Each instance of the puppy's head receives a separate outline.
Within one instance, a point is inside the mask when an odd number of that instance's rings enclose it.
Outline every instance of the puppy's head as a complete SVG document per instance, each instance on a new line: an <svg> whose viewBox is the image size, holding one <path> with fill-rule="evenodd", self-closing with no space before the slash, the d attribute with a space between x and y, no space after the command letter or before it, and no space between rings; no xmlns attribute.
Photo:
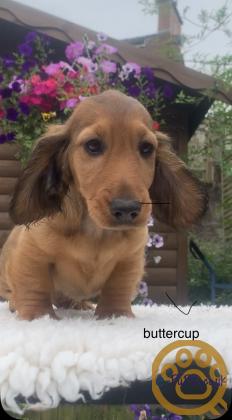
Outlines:
<svg viewBox="0 0 232 420"><path fill-rule="evenodd" d="M152 120L149 114L138 101L119 92L110 90L99 95L88 98L79 104L65 125L51 128L36 145L27 166L21 175L12 200L10 214L16 224L27 224L62 211L62 203L71 185L74 192L84 201L89 215L99 227L111 229L125 229L146 225L154 201L153 207L156 217L174 226L185 226L194 222L201 214L203 207L203 194L199 184L192 176L183 163L172 151L166 138L153 132L152 127ZM189 200L193 201L188 209ZM161 202L169 202L168 205Z"/></svg>

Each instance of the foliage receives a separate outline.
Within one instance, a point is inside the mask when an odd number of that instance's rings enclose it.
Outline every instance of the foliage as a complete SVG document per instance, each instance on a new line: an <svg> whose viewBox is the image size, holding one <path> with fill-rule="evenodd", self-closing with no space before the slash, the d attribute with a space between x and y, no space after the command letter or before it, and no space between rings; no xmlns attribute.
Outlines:
<svg viewBox="0 0 232 420"><path fill-rule="evenodd" d="M141 67L137 64L132 62L121 64L116 58L117 49L106 43L106 35L98 34L97 39L93 41L84 36L83 40L74 42L65 48L66 61L50 62L51 51L49 38L30 31L26 37L24 43L18 46L18 51L0 60L0 116L2 120L2 127L0 133L0 143L9 142L14 140L21 145L22 158L26 161L34 140L44 132L47 122L61 123L66 120L75 106L89 96L97 94L109 88L117 89L138 99L150 112L156 122L155 129L159 128L159 123L162 123L161 113L165 105L165 100L172 101L174 94L171 85L167 83L162 86L158 84L152 69L148 67Z"/></svg>
<svg viewBox="0 0 232 420"><path fill-rule="evenodd" d="M207 118L208 132L207 141L203 149L194 152L195 160L203 154L206 158L212 156L219 145L221 149L221 157L220 161L221 169L228 175L232 174L231 161L227 158L229 153L231 154L232 149L231 145L232 135L232 107L228 102L228 95L226 94L221 98L227 102L215 101L208 114ZM182 34L182 56L186 58L186 53L189 53L192 49L218 31L222 32L226 35L229 44L232 44L231 18L232 14L230 9L231 3L227 0L217 9L201 9L199 13L197 22L193 22L189 17L190 9L188 6L184 8L181 14L183 22L188 22L195 26L196 30L194 35L190 36ZM187 64L189 60L194 67L215 77L215 88L222 86L225 91L231 92L232 84L232 55L209 57L195 52L190 58L188 55ZM158 13L159 0L140 0L139 2L143 7L144 12L150 14ZM188 104L197 104L200 98L189 97L182 91L177 96L176 101ZM209 96L212 96L213 92L209 92Z"/></svg>
<svg viewBox="0 0 232 420"><path fill-rule="evenodd" d="M196 241L200 249L206 257L214 269L219 283L231 284L232 274L232 244L225 245L223 248L220 243L204 241L197 238ZM189 252L188 263L188 270L189 274L188 279L189 293L189 297L191 301L197 300L198 303L210 303L211 296L210 295L210 279L208 271L200 260L196 260ZM232 291L218 289L216 292L216 304L231 304L232 298Z"/></svg>

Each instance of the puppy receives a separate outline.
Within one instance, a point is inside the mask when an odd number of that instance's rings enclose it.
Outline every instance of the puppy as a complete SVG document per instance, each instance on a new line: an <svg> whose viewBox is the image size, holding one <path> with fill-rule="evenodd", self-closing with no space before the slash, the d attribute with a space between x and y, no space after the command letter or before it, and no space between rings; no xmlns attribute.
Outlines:
<svg viewBox="0 0 232 420"><path fill-rule="evenodd" d="M199 181L193 177L185 165L174 153L166 136L153 130L151 116L137 100L117 91L110 90L101 94L87 98L77 106L72 115L64 125L54 126L36 143L27 166L21 174L10 205L10 215L16 225L4 245L0 263L0 296L8 300L11 310L16 310L21 319L31 320L47 314L56 317L53 307L62 298L77 302L100 295L95 314L99 317L123 316L133 316L130 305L137 286L144 274L144 250L148 236L147 222L153 207L155 217L171 226L184 228L192 224L203 214L205 207L205 193Z"/></svg>

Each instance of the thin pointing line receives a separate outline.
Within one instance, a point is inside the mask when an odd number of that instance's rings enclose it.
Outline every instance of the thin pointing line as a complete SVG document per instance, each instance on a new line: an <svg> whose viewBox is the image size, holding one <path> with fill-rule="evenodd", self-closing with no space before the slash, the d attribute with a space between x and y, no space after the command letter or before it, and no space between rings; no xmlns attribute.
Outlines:
<svg viewBox="0 0 232 420"><path fill-rule="evenodd" d="M187 314L188 316L192 308L197 302L197 300L193 302L189 309L188 313L186 313L179 308L174 301L168 294L165 290L165 293L166 295L176 308L185 315L187 316Z"/></svg>

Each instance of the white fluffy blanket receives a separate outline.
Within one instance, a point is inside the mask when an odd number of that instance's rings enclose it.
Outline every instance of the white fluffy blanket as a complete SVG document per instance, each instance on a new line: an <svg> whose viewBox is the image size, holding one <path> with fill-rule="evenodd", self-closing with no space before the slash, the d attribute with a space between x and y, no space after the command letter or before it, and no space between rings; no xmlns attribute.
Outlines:
<svg viewBox="0 0 232 420"><path fill-rule="evenodd" d="M28 407L36 409L44 409L56 407L62 398L70 402L81 400L83 391L87 391L93 399L99 398L104 392L110 388L128 384L136 380L146 380L151 379L151 368L153 360L160 350L175 339L167 338L144 338L144 328L154 331L160 329L173 330L198 330L200 334L198 338L214 346L222 356L232 376L232 336L231 332L232 322L232 307L224 306L218 308L211 306L199 306L193 307L189 315L185 316L173 306L155 305L151 307L139 306L134 306L135 319L121 318L101 321L94 319L92 312L74 311L58 311L58 315L62 317L61 321L52 320L46 317L31 322L18 320L15 314L10 314L7 303L0 303L0 386L1 400L4 407L20 413L20 409L14 399L20 394L27 399L34 394L41 402ZM187 311L187 306L183 310Z"/></svg>

